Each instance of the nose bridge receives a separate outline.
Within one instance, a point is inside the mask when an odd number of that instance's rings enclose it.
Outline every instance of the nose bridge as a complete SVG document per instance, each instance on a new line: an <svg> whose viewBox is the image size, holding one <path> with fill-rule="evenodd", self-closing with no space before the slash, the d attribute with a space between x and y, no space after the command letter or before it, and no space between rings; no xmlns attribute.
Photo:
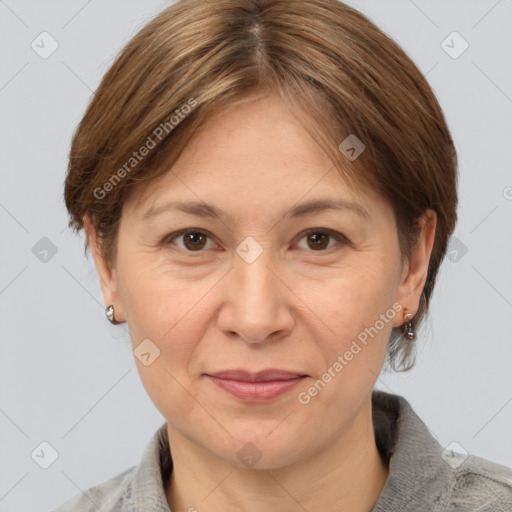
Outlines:
<svg viewBox="0 0 512 512"><path fill-rule="evenodd" d="M266 305L270 311L270 304L275 300L276 287L275 286L275 276L269 269L271 258L270 250L266 249L253 259L246 259L242 256L237 256L234 265L235 297L236 303L249 307L257 308L262 312Z"/></svg>
<svg viewBox="0 0 512 512"><path fill-rule="evenodd" d="M236 248L236 254L234 262L236 280L253 291L259 291L271 285L269 278L273 276L268 267L273 259L272 250L268 242L264 245L251 236L247 236Z"/></svg>
<svg viewBox="0 0 512 512"><path fill-rule="evenodd" d="M271 269L273 258L270 249L258 249L250 240L247 248L240 244L242 251L240 255L238 247L229 284L229 300L225 307L221 328L226 331L235 332L248 342L255 343L265 341L271 334L289 327L290 316L283 301L282 291L277 278Z"/></svg>

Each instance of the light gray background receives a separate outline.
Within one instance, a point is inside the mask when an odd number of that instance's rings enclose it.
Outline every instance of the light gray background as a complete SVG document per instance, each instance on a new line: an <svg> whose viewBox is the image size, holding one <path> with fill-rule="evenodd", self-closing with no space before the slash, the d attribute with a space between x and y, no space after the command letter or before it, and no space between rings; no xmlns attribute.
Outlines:
<svg viewBox="0 0 512 512"><path fill-rule="evenodd" d="M0 304L1 319L0 402L0 511L44 511L138 463L143 450L154 430L164 422L141 385L124 328L110 326L105 318L102 299L91 259L84 258L82 240L67 229L67 216L61 197L71 136L95 88L117 52L139 28L169 3L153 0L63 1L0 0L0 127L1 153L0 223L1 227ZM422 332L417 367L409 374L380 376L377 387L405 396L444 447L455 440L469 452L512 467L511 427L512 423L512 349L510 323L512 316L512 183L511 160L512 99L512 0L361 0L352 2L402 45L430 81L446 114L460 156L460 216L455 234L461 242L442 267L427 328ZM43 30L49 32L60 46L48 59L42 59L30 46ZM31 453L45 440L60 454L46 471L32 460ZM440 45L455 30L469 43L469 48L455 60ZM43 236L51 240L58 252L45 255L38 243Z"/></svg>

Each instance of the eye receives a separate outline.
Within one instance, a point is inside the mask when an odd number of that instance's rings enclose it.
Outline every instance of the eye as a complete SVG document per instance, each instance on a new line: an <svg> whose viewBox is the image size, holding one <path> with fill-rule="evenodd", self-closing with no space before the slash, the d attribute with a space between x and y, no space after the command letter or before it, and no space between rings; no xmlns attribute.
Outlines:
<svg viewBox="0 0 512 512"><path fill-rule="evenodd" d="M176 243L179 248L191 252L199 252L204 249L208 249L213 247L208 247L208 239L213 245L213 242L210 237L206 232L196 229L191 228L174 233L170 235L163 241L164 245L171 245L176 240L183 242L183 245Z"/></svg>
<svg viewBox="0 0 512 512"><path fill-rule="evenodd" d="M344 245L348 245L349 243L348 239L340 233L322 229L311 229L304 233L304 235L299 241L306 240L307 248L317 252L327 250L332 248L333 244L329 244L334 240Z"/></svg>
<svg viewBox="0 0 512 512"><path fill-rule="evenodd" d="M215 244L208 233L199 229L189 228L174 233L166 237L163 242L164 246L175 245L179 248L188 252L201 252L202 250L214 248ZM332 248L333 242L337 242L343 245L350 245L349 241L344 235L330 230L320 229L311 229L304 233L300 241L306 240L307 246L301 248L310 249L316 252L324 251ZM182 243L175 243L175 240ZM210 242L210 247L207 243Z"/></svg>

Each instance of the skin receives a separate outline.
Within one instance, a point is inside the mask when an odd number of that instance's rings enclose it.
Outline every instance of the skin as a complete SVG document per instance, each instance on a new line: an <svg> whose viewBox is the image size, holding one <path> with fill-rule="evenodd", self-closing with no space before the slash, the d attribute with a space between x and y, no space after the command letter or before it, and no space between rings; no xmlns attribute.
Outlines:
<svg viewBox="0 0 512 512"><path fill-rule="evenodd" d="M370 191L356 193L341 177L327 157L276 96L262 94L210 120L198 132L169 172L145 185L138 185L123 207L115 262L106 264L95 231L85 219L106 305L114 304L116 320L128 322L134 348L149 337L161 353L149 367L135 359L145 389L166 420L174 467L165 491L172 512L194 509L202 511L295 511L302 507L307 510L370 511L376 501L388 477L388 467L380 458L375 444L371 413L371 393L384 361L391 328L404 324L404 311L398 312L308 404L299 403L298 394L308 390L349 347L354 339L396 303L415 314L426 277L435 232L436 214L430 210L423 216L421 236L409 262L401 263L395 217L390 205ZM218 388L203 374L237 367L255 371L275 367L308 375L296 388L273 402L264 404L246 403ZM368 219L352 210L328 210L290 219L283 214L298 204L318 198L340 198L360 205L368 212ZM207 218L169 209L143 219L144 213L174 199L212 203L229 216L221 219ZM235 251L248 235L260 244L263 253L250 264ZM248 443L252 443L261 457L253 467L246 466L236 455ZM319 250L306 230L330 230L347 238L327 237ZM184 228L194 228L206 234L192 245L183 236L173 239L170 235Z"/></svg>

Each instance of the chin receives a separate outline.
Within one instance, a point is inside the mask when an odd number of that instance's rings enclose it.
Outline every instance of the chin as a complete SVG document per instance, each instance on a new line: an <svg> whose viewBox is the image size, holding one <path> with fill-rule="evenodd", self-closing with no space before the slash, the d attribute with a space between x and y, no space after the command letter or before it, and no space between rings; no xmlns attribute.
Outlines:
<svg viewBox="0 0 512 512"><path fill-rule="evenodd" d="M270 429L259 429L258 432L233 433L233 438L229 439L227 446L219 447L216 455L227 462L240 468L259 470L266 470L282 468L294 464L306 456L305 446L309 446L304 435L284 430L278 434ZM277 424L274 422L273 429Z"/></svg>

